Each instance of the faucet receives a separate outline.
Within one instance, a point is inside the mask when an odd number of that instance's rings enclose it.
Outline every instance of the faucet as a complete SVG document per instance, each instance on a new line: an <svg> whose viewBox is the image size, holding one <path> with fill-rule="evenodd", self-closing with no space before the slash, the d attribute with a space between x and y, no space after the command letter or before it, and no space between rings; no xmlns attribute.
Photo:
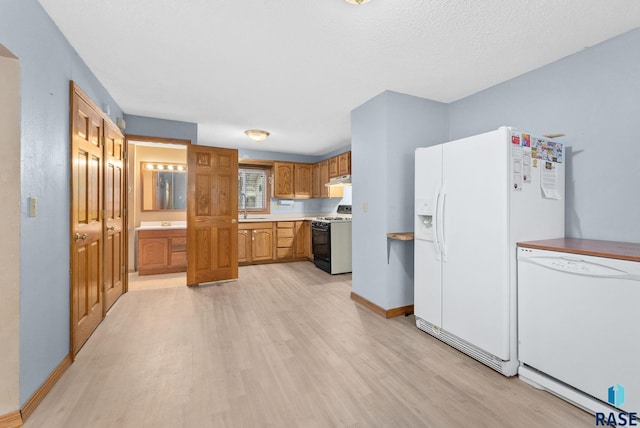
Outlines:
<svg viewBox="0 0 640 428"><path fill-rule="evenodd" d="M241 195L242 204L243 208L243 218L246 219L247 217L247 213L246 198L246 193L242 192Z"/></svg>

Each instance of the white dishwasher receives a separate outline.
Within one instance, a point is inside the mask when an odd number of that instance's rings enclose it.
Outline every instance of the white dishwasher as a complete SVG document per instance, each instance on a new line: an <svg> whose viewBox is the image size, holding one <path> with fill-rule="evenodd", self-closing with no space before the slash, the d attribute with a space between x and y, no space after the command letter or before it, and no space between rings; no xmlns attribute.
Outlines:
<svg viewBox="0 0 640 428"><path fill-rule="evenodd" d="M598 251L598 247L615 248L612 242L569 239L538 242L556 242L560 251L541 250L532 245L528 248L518 246L518 303L519 375L523 380L532 382L592 412L610 411L608 404L625 412L640 412L640 275L640 262L621 259L634 255L631 260L640 260L640 244L621 244L625 254ZM594 256L584 254L603 254L617 258ZM563 244L571 252L563 252Z"/></svg>

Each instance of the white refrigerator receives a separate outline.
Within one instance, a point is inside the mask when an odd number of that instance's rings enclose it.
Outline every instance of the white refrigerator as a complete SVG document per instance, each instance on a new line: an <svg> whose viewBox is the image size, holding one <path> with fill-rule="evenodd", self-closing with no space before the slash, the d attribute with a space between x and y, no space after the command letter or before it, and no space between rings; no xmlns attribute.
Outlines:
<svg viewBox="0 0 640 428"><path fill-rule="evenodd" d="M518 241L564 237L564 172L565 160L563 144L543 137L502 127L495 131L434 146L415 149L415 233L414 310L417 327L507 376L516 375L518 366L517 349L517 328L516 245Z"/></svg>

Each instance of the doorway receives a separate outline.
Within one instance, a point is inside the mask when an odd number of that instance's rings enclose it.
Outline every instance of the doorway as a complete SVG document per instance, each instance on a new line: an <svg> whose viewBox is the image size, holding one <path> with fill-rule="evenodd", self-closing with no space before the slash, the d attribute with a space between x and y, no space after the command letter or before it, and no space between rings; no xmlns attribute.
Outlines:
<svg viewBox="0 0 640 428"><path fill-rule="evenodd" d="M129 189L129 202L132 207L132 219L128 225L132 238L128 244L134 257L130 260L139 277L149 274L161 274L187 271L186 285L193 286L203 283L238 279L238 239L237 226L238 207L237 202L238 150L192 145L190 141L134 136L129 135L127 139L130 153L129 162L133 187ZM167 153L168 149L182 150L186 146L186 165L175 151ZM151 158L142 159L143 148L150 146L154 149ZM177 194L186 199L186 219L184 201ZM177 147L167 147L168 143Z"/></svg>
<svg viewBox="0 0 640 428"><path fill-rule="evenodd" d="M154 231L158 226L175 231L185 231L172 233L186 236L186 179L187 147L191 144L190 140L175 139L133 135L127 135L129 155L129 177L128 202L131 209L128 221L129 239L127 244L129 257L129 291L135 291L182 286L186 285L186 245L181 245L177 238L155 237L148 241L143 240L142 252L138 240L140 231ZM183 250L184 269L175 263L177 272L161 273L163 269L169 269L171 255L175 262ZM145 253L142 262L147 264L151 263L157 269L141 273L138 265L141 258L141 252ZM181 251L170 251L174 248Z"/></svg>

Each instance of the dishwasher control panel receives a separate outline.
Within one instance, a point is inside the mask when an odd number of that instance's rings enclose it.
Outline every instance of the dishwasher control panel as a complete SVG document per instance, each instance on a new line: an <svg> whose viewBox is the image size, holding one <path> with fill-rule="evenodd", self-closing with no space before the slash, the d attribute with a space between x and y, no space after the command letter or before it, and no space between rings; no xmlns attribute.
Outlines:
<svg viewBox="0 0 640 428"><path fill-rule="evenodd" d="M571 273L602 277L621 277L630 276L627 272L607 266L582 259L579 255L574 256L567 253L550 253L546 251L519 247L518 250L518 261L525 262L556 270Z"/></svg>

